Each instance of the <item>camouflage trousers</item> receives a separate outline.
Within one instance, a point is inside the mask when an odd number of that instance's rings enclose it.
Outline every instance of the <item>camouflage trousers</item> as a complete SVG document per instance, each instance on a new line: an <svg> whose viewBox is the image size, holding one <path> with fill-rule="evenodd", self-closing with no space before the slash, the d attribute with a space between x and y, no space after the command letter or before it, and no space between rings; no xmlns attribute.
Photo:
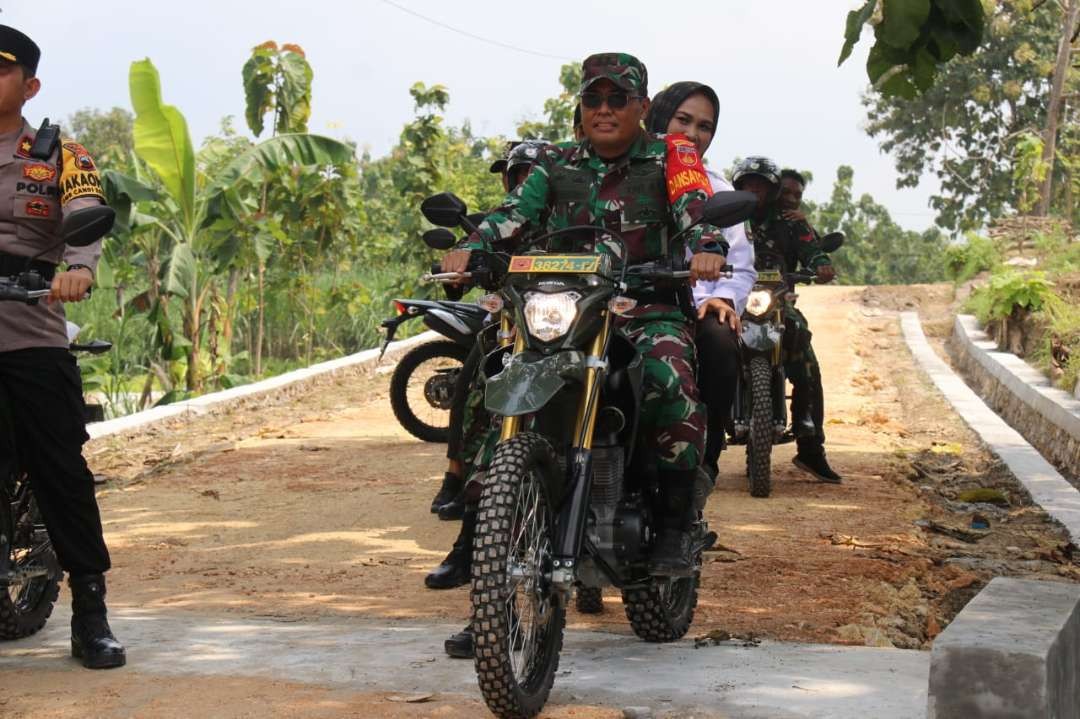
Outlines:
<svg viewBox="0 0 1080 719"><path fill-rule="evenodd" d="M820 367L811 344L812 335L805 317L796 307L789 305L785 310L784 371L793 387L791 413L793 421L807 411L814 424L814 434L810 436L797 436L799 454L817 454L822 452L825 440L824 430L823 389Z"/></svg>
<svg viewBox="0 0 1080 719"><path fill-rule="evenodd" d="M640 433L645 448L655 453L658 469L683 471L698 468L703 454L706 431L706 410L699 393L696 381L696 357L694 341L694 327L679 310L666 311L651 311L640 317L619 320L617 324L635 344L644 358L644 387Z"/></svg>

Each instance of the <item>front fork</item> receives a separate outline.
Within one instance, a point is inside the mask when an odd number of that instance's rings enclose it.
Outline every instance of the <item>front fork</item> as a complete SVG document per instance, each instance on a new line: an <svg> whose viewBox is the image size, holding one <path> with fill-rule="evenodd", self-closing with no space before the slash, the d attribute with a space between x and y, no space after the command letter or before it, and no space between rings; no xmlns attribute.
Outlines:
<svg viewBox="0 0 1080 719"><path fill-rule="evenodd" d="M570 495L562 503L556 523L551 582L563 592L569 592L575 578L576 560L580 556L588 512L592 478L592 445L600 401L600 391L607 368L603 361L612 330L611 312L605 312L602 327L593 340L588 351L584 387L576 414L575 428L569 453L567 473L569 477ZM520 431L521 416L503 417L500 442L508 440ZM513 354L517 354L524 350L524 337L520 330L514 342ZM505 316L502 321L504 329L508 322Z"/></svg>

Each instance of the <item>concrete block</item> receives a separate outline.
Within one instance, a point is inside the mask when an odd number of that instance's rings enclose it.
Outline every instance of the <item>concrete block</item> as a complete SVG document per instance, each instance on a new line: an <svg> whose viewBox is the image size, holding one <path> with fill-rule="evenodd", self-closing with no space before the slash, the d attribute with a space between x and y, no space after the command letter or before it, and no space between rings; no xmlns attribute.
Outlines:
<svg viewBox="0 0 1080 719"><path fill-rule="evenodd" d="M1080 585L996 577L982 590L934 641L929 678L928 719L1080 719Z"/></svg>

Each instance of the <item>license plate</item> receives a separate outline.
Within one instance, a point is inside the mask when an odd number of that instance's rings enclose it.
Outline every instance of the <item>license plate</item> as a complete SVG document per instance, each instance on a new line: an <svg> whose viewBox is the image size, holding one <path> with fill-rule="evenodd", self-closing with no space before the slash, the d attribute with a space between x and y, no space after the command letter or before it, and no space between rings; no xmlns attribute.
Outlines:
<svg viewBox="0 0 1080 719"><path fill-rule="evenodd" d="M511 258L509 272L514 273L594 273L598 271L601 259L599 255L541 255L539 256L516 256Z"/></svg>
<svg viewBox="0 0 1080 719"><path fill-rule="evenodd" d="M782 274L778 271L774 271L769 270L765 271L759 271L757 277L757 281L762 282L780 282L782 279Z"/></svg>

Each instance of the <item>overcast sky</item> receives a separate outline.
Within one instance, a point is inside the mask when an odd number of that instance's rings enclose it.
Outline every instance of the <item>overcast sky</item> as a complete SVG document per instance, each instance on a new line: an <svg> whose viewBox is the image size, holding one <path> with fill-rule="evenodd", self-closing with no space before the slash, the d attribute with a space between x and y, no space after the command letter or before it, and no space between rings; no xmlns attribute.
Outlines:
<svg viewBox="0 0 1080 719"><path fill-rule="evenodd" d="M252 47L268 39L302 45L314 70L312 131L355 140L378 156L386 152L414 112L407 88L417 80L450 88L449 121L456 124L468 118L477 133L512 135L520 119L540 116L544 99L559 93L558 72L562 63L599 51L627 50L648 66L651 94L674 81L692 79L712 84L721 98L719 130L708 156L714 165L726 167L734 155L767 154L782 164L812 171L816 179L806 194L815 200L827 198L838 164L854 166L856 193L871 192L904 226L921 230L933 223L926 201L933 188L929 180L915 190L896 191L892 162L860 128L866 119L859 98L866 85L864 64L871 38L869 30L849 62L836 69L845 16L856 0L717 0L680 5L642 1L560 0L526 3L479 0L391 0L395 4L445 25L528 51L517 51L465 36L378 0L287 2L283 0L152 2L145 0L52 1L0 0L0 21L26 32L42 47L42 92L26 109L34 125L45 115L57 120L82 107L128 107L127 71L131 61L149 56L160 70L165 101L182 109L196 142L217 129L223 116L235 115L237 129L245 129L241 69Z"/></svg>

